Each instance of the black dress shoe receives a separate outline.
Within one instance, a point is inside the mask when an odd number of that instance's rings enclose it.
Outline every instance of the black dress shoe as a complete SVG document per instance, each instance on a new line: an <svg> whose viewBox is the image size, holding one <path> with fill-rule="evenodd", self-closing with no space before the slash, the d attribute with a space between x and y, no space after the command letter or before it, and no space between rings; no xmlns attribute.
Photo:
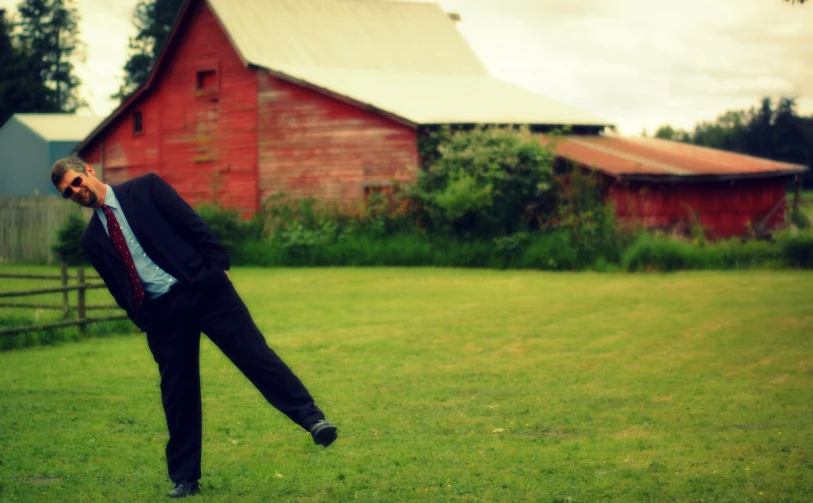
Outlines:
<svg viewBox="0 0 813 503"><path fill-rule="evenodd" d="M338 428L327 420L320 420L310 426L309 430L313 438L315 444L327 447L333 443L337 439L338 433Z"/></svg>
<svg viewBox="0 0 813 503"><path fill-rule="evenodd" d="M198 481L179 481L171 491L169 491L168 496L172 498L179 498L193 495L199 492L200 489Z"/></svg>

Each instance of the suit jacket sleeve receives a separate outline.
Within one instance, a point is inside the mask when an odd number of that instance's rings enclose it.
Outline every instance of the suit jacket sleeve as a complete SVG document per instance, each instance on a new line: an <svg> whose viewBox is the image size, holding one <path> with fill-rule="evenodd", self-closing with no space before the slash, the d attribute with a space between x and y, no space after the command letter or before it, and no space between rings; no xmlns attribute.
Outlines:
<svg viewBox="0 0 813 503"><path fill-rule="evenodd" d="M211 264L223 270L230 270L230 259L227 251L219 242L207 224L177 193L170 185L157 175L150 174L146 176L149 183L151 198L156 206L178 234L194 244L203 257Z"/></svg>
<svg viewBox="0 0 813 503"><path fill-rule="evenodd" d="M111 272L105 264L103 258L93 251L92 247L89 246L84 234L80 242L84 250L86 256L95 270L99 275L118 306L123 309L134 323L139 326L139 322L126 299L122 297L122 292L116 286L116 282L113 277Z"/></svg>

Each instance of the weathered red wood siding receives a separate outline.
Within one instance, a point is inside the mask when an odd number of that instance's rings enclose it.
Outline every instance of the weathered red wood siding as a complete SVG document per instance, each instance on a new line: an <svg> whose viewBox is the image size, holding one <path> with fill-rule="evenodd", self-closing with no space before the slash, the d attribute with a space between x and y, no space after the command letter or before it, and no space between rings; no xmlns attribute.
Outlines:
<svg viewBox="0 0 813 503"><path fill-rule="evenodd" d="M294 199L309 197L340 202L361 201L366 187L388 186L393 180L414 180L418 167L417 133L416 129L320 93L278 78L265 71L258 71L259 80L258 119L259 145L259 189L263 199L279 193Z"/></svg>
<svg viewBox="0 0 813 503"><path fill-rule="evenodd" d="M110 183L117 183L148 172L158 173L170 183L186 201L193 205L216 200L228 206L241 209L244 215L251 215L258 209L257 163L257 79L255 71L245 67L212 13L203 1L195 4L187 26L182 26L177 45L169 52L151 91L144 95L96 141L80 153L85 160L98 166L103 162L104 178ZM220 89L215 93L203 93L197 90L199 71L216 69ZM134 137L132 123L133 111L142 111L144 135Z"/></svg>
<svg viewBox="0 0 813 503"><path fill-rule="evenodd" d="M783 224L786 199L785 178L773 178L769 179L670 184L632 183L613 183L608 186L607 196L615 205L616 213L622 222L639 224L648 227L670 227L681 221L691 221L690 211L696 212L709 237L720 238L743 235L749 227L756 227L771 211L776 210L766 222L769 227Z"/></svg>
<svg viewBox="0 0 813 503"><path fill-rule="evenodd" d="M92 144L87 146L80 154L84 161L94 166L97 171L101 170L104 181L110 184L117 184L135 176L149 172L160 172L161 160L160 152L161 148L159 131L160 113L158 103L154 100L146 99L137 104L129 113L125 114L107 127L106 131ZM133 111L140 111L142 115L143 134L137 135L133 133Z"/></svg>

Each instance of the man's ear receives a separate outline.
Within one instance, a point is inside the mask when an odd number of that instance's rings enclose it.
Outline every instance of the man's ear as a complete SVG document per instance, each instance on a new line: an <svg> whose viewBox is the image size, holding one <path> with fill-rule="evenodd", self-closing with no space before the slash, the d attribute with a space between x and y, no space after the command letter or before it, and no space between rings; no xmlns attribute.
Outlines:
<svg viewBox="0 0 813 503"><path fill-rule="evenodd" d="M95 178L95 171L92 166L88 165L86 165L85 168L86 173L90 176Z"/></svg>

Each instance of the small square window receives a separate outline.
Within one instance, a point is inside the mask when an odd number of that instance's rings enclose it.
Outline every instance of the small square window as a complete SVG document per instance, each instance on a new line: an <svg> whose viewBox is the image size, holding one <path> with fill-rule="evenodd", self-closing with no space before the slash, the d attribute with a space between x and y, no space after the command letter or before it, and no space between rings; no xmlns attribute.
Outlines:
<svg viewBox="0 0 813 503"><path fill-rule="evenodd" d="M197 71L196 89L197 91L206 92L217 92L219 87L218 83L217 72L216 70L212 69L208 70Z"/></svg>
<svg viewBox="0 0 813 503"><path fill-rule="evenodd" d="M135 111L133 114L133 135L143 135L143 126L142 111Z"/></svg>

